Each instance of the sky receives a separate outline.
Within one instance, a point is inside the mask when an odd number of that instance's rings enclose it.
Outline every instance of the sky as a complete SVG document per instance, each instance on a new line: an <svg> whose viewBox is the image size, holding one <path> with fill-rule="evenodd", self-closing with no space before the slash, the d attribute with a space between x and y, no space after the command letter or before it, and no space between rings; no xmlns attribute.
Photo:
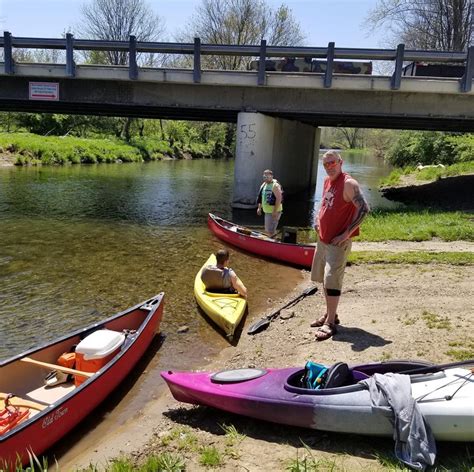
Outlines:
<svg viewBox="0 0 474 472"><path fill-rule="evenodd" d="M275 9L283 3L291 8L295 17L299 22L306 37L306 46L320 47L327 46L328 42L334 41L337 47L372 48L383 47L383 32L369 33L363 26L368 13L375 5L377 0L266 0ZM62 36L63 32L71 30L80 23L80 6L88 0L0 0L0 31L10 31L13 36L53 38ZM174 41L174 33L183 29L201 0L147 0L148 5L165 21L166 31L162 41Z"/></svg>

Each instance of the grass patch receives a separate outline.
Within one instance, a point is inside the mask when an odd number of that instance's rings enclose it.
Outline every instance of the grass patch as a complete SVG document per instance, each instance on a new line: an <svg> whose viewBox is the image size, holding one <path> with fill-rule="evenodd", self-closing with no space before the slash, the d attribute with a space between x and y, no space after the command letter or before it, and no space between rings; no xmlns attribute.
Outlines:
<svg viewBox="0 0 474 472"><path fill-rule="evenodd" d="M415 171L413 167L407 167L405 168L399 168L395 169L387 176L381 179L379 183L379 187L388 187L395 186L401 183L402 176L407 175Z"/></svg>
<svg viewBox="0 0 474 472"><path fill-rule="evenodd" d="M392 357L392 356L389 352L383 351L380 357L380 362L382 362L390 360Z"/></svg>
<svg viewBox="0 0 474 472"><path fill-rule="evenodd" d="M463 361L467 360L474 359L474 338L469 338L463 342L453 342L449 343L450 349L445 353L449 356L454 360L459 361Z"/></svg>
<svg viewBox="0 0 474 472"><path fill-rule="evenodd" d="M238 432L234 425L225 425L220 425L221 429L225 432L225 454L230 457L234 459L240 459L241 455L237 448L246 437L247 436Z"/></svg>
<svg viewBox="0 0 474 472"><path fill-rule="evenodd" d="M474 161L469 161L465 162L461 162L441 168L437 167L433 168L427 168L420 171L414 171L417 180L422 181L434 181L442 178L474 173Z"/></svg>
<svg viewBox="0 0 474 472"><path fill-rule="evenodd" d="M201 465L208 467L216 467L222 465L223 461L222 462L222 457L220 453L215 446L204 446L201 450L200 457L199 461Z"/></svg>
<svg viewBox="0 0 474 472"><path fill-rule="evenodd" d="M468 252L464 253L456 252L424 252L420 251L400 252L396 253L380 251L356 251L349 254L348 262L354 264L428 264L435 263L455 265L459 266L474 265L474 254Z"/></svg>
<svg viewBox="0 0 474 472"><path fill-rule="evenodd" d="M397 240L406 241L427 241L438 238L444 241L454 241L459 240L474 241L474 215L460 211L444 211L426 208L413 207L401 209L381 209L372 211L363 222L361 228L361 234L354 240L371 242ZM307 242L313 242L317 241L315 229L310 228L299 228L298 233L298 241L302 243Z"/></svg>
<svg viewBox="0 0 474 472"><path fill-rule="evenodd" d="M382 241L393 240L416 241L426 241L435 238L439 238L445 241L452 241L459 240L474 241L474 224L472 220L472 215L459 211L443 211L432 209L423 209L416 207L409 207L402 211L398 209L390 209L376 210L370 213L361 225L361 234L356 240L363 241Z"/></svg>
<svg viewBox="0 0 474 472"><path fill-rule="evenodd" d="M30 133L22 133L0 133L0 152L5 152L14 157L16 165L47 165L84 164L151 161L167 158L184 158L184 153L188 153L194 158L222 157L222 148L216 147L214 140L207 143L198 143L192 142L188 144L177 142L171 147L168 141L150 137L134 138L130 143L117 138L80 138L72 136L42 136Z"/></svg>
<svg viewBox="0 0 474 472"><path fill-rule="evenodd" d="M287 462L286 470L290 472L345 472L347 468L337 465L336 459L316 458L308 446L305 445L305 452L302 458L300 455L300 450L296 450L296 458Z"/></svg>
<svg viewBox="0 0 474 472"><path fill-rule="evenodd" d="M436 314L427 311L423 311L421 318L425 321L428 328L431 329L444 329L451 330L451 320L447 317L442 317Z"/></svg>
<svg viewBox="0 0 474 472"><path fill-rule="evenodd" d="M182 427L171 430L172 431L161 439L162 446L167 446L173 443L175 447L179 450L190 451L196 451L198 448L198 438L191 429L191 428Z"/></svg>
<svg viewBox="0 0 474 472"><path fill-rule="evenodd" d="M474 173L474 161L471 160L466 162L460 162L450 165L448 165L443 168L438 167L426 168L421 170L417 170L416 167L410 166L402 168L396 168L387 176L380 180L379 185L381 187L387 187L396 186L402 183L402 176L413 176L416 180L429 182L438 180L442 178Z"/></svg>
<svg viewBox="0 0 474 472"><path fill-rule="evenodd" d="M402 322L403 325L408 326L415 324L417 320L417 318L415 317L410 318L409 316L404 316L406 317L398 318L398 320Z"/></svg>

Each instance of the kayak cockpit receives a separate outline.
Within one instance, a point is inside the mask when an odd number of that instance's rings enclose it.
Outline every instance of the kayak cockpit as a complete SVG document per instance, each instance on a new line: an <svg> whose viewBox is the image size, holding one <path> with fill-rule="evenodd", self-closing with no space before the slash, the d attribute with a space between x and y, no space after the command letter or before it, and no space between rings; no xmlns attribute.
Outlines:
<svg viewBox="0 0 474 472"><path fill-rule="evenodd" d="M329 367L309 362L305 368L296 371L289 375L284 385L285 390L303 395L329 395L354 392L365 389L359 382L370 377L376 373L382 374L391 373L404 373L414 369L432 366L434 364L418 361L401 361L364 364L350 367L345 363L339 362ZM425 380L428 377L432 379L433 375L444 376L442 372L435 373L412 375L412 383ZM316 372L309 372L310 366L308 364L312 364L317 367ZM311 373L313 377L311 380Z"/></svg>

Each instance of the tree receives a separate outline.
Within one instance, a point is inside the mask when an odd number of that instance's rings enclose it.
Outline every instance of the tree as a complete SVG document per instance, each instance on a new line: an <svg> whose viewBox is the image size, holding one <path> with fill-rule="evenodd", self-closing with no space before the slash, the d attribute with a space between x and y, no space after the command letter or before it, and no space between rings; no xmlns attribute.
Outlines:
<svg viewBox="0 0 474 472"><path fill-rule="evenodd" d="M360 146L364 133L364 131L360 128L355 128L337 127L334 131L335 137L337 144L342 146L343 148L354 149Z"/></svg>
<svg viewBox="0 0 474 472"><path fill-rule="evenodd" d="M124 41L128 41L131 34L137 37L137 41L156 41L163 32L163 22L159 16L155 14L144 0L93 0L89 3L83 5L81 10L83 21L80 31L81 36L92 39ZM124 51L106 51L105 56L108 64L115 65L126 65L128 61L128 53Z"/></svg>
<svg viewBox="0 0 474 472"><path fill-rule="evenodd" d="M290 46L301 45L304 40L304 36L298 23L293 16L291 9L283 4L275 10L268 6L265 0L202 0L186 29L187 32L180 39L185 41L192 42L194 37L200 37L203 43L239 45L248 44L259 44L262 39L266 39L268 45L283 45ZM202 56L202 67L234 70L245 69L252 58L233 56Z"/></svg>
<svg viewBox="0 0 474 472"><path fill-rule="evenodd" d="M81 35L93 39L124 41L128 41L131 34L139 41L156 41L163 31L163 23L159 16L155 14L144 0L92 0L92 3L82 5L83 24L81 30ZM128 51L92 51L88 58L88 62L100 60L102 64L119 65L128 65ZM129 142L131 135L132 117L124 120L122 131L122 136Z"/></svg>
<svg viewBox="0 0 474 472"><path fill-rule="evenodd" d="M473 20L474 12L474 5L471 0L378 0L376 7L370 13L368 19L369 27L374 28L384 27L393 33L393 42L403 42L408 48L459 51L463 51L473 44L474 34Z"/></svg>

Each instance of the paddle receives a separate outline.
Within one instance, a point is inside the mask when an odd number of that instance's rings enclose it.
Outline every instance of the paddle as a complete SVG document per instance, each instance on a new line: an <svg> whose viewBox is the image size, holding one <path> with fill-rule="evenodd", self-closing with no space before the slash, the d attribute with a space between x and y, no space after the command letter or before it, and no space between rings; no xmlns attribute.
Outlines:
<svg viewBox="0 0 474 472"><path fill-rule="evenodd" d="M465 365L474 365L474 359L469 360L453 362L451 363L434 365L430 366L426 366L408 370L399 372L401 374L418 374L435 372L449 368L454 367Z"/></svg>
<svg viewBox="0 0 474 472"><path fill-rule="evenodd" d="M282 310L298 302L305 297L313 294L317 292L317 287L313 286L306 289L300 294L296 297L280 308L274 312L266 316L257 322L253 324L249 327L248 334L251 335L263 330L267 328L272 320L278 316Z"/></svg>

